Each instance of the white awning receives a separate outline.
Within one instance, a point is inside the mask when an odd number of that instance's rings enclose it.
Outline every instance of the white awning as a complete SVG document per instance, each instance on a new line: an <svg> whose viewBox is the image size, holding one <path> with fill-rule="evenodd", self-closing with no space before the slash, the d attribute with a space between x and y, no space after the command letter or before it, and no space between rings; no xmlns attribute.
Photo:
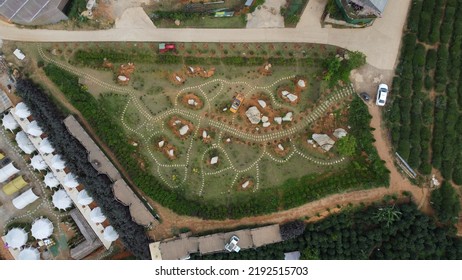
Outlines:
<svg viewBox="0 0 462 280"><path fill-rule="evenodd" d="M102 212L100 207L97 207L92 210L91 209L90 218L94 223L101 223L105 221L106 219L106 218Z"/></svg>
<svg viewBox="0 0 462 280"><path fill-rule="evenodd" d="M14 199L12 200L12 204L18 209L22 209L34 202L39 198L32 190L33 189L29 189L29 190L23 193Z"/></svg>
<svg viewBox="0 0 462 280"><path fill-rule="evenodd" d="M57 170L63 170L65 167L65 162L62 158L60 154L56 155L52 158L51 163L52 166L51 167Z"/></svg>
<svg viewBox="0 0 462 280"><path fill-rule="evenodd" d="M112 242L118 239L119 237L118 233L116 232L112 226L109 226L105 228L103 234L104 239L106 239L108 241Z"/></svg>
<svg viewBox="0 0 462 280"><path fill-rule="evenodd" d="M30 247L23 249L19 254L16 260L40 260L40 253L37 249L32 247Z"/></svg>
<svg viewBox="0 0 462 280"><path fill-rule="evenodd" d="M20 172L13 164L12 162L0 169L0 183L4 183L5 182L12 176Z"/></svg>
<svg viewBox="0 0 462 280"><path fill-rule="evenodd" d="M48 188L53 188L57 187L60 184L58 180L53 174L54 173L49 172L45 175L44 182Z"/></svg>
<svg viewBox="0 0 462 280"><path fill-rule="evenodd" d="M19 103L18 103L14 109L14 114L17 116L22 119L27 118L31 115L29 109L25 103L21 102Z"/></svg>
<svg viewBox="0 0 462 280"><path fill-rule="evenodd" d="M39 147L40 152L41 152L45 154L49 154L55 151L47 137L40 142Z"/></svg>
<svg viewBox="0 0 462 280"><path fill-rule="evenodd" d="M72 203L71 199L69 197L66 192L62 189L60 189L53 194L52 198L52 202L55 207L61 210L65 210L70 207L71 207Z"/></svg>
<svg viewBox="0 0 462 280"><path fill-rule="evenodd" d="M5 115L2 120L2 124L5 129L14 130L18 128L19 126L19 125L16 121L11 114L12 113L9 113Z"/></svg>
<svg viewBox="0 0 462 280"><path fill-rule="evenodd" d="M35 120L33 121L27 125L26 132L31 135L37 137L43 134L43 131Z"/></svg>
<svg viewBox="0 0 462 280"><path fill-rule="evenodd" d="M93 198L89 195L85 189L78 193L77 200L79 204L84 205L84 206L89 204L93 202Z"/></svg>
<svg viewBox="0 0 462 280"><path fill-rule="evenodd" d="M24 153L29 154L33 153L36 150L34 146L24 131L21 131L17 133L15 139L19 147Z"/></svg>
<svg viewBox="0 0 462 280"><path fill-rule="evenodd" d="M34 169L39 170L43 170L47 169L48 166L44 160L40 155L35 155L31 160L31 164Z"/></svg>
<svg viewBox="0 0 462 280"><path fill-rule="evenodd" d="M52 235L53 231L53 227L54 228L52 223L49 219L45 218L41 218L37 220L32 224L31 232L33 237L39 240L45 239Z"/></svg>
<svg viewBox="0 0 462 280"><path fill-rule="evenodd" d="M73 173L67 173L63 180L63 184L65 187L72 188L76 188L79 184L77 180L77 179Z"/></svg>
<svg viewBox="0 0 462 280"><path fill-rule="evenodd" d="M21 228L13 228L6 234L5 239L6 244L7 242L8 247L16 249L22 247L27 242L28 238L28 236L25 230Z"/></svg>

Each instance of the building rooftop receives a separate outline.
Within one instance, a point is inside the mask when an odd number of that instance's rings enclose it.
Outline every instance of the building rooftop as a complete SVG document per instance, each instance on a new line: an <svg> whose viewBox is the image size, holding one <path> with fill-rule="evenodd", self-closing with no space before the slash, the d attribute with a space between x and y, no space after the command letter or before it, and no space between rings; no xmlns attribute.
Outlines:
<svg viewBox="0 0 462 280"><path fill-rule="evenodd" d="M55 23L69 18L62 12L62 10L69 0L0 0L0 14L9 21L19 24L28 25L41 25Z"/></svg>

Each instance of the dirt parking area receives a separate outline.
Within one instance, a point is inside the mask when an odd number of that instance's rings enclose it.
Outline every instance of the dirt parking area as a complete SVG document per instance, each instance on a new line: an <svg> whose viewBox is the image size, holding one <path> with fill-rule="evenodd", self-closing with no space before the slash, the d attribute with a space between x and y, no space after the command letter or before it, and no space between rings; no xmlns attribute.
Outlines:
<svg viewBox="0 0 462 280"><path fill-rule="evenodd" d="M280 7L286 4L286 0L266 0L264 4L256 8L254 12L247 15L247 23L246 28L284 28L284 19L280 13Z"/></svg>

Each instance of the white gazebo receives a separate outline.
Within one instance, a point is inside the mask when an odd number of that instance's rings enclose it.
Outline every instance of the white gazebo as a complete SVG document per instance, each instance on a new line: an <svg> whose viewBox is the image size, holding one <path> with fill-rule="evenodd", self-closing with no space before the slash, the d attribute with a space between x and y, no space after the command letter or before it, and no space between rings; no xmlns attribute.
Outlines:
<svg viewBox="0 0 462 280"><path fill-rule="evenodd" d="M12 131L18 128L19 126L19 125L16 121L11 114L12 113L9 113L5 115L2 120L2 124L4 128Z"/></svg>
<svg viewBox="0 0 462 280"><path fill-rule="evenodd" d="M71 199L69 197L66 192L62 189L60 189L53 194L52 198L52 202L55 207L61 210L65 210L70 207L71 207L72 203Z"/></svg>
<svg viewBox="0 0 462 280"><path fill-rule="evenodd" d="M51 144L47 137L46 138L42 140L39 145L39 148L37 149L41 150L39 151L45 154L49 154L55 151Z"/></svg>
<svg viewBox="0 0 462 280"><path fill-rule="evenodd" d="M104 229L103 236L105 240L112 242L118 239L119 237L118 233L116 232L112 226L109 226Z"/></svg>
<svg viewBox="0 0 462 280"><path fill-rule="evenodd" d="M39 240L42 240L47 238L52 235L53 231L53 227L54 228L52 223L49 219L45 218L41 218L33 222L31 230L32 234L33 237Z"/></svg>
<svg viewBox="0 0 462 280"><path fill-rule="evenodd" d="M22 119L27 118L31 115L29 109L25 103L21 102L19 103L18 103L14 109L14 114L17 116Z"/></svg>
<svg viewBox="0 0 462 280"><path fill-rule="evenodd" d="M63 184L65 187L72 188L76 188L79 184L77 180L77 179L73 173L67 173L63 180Z"/></svg>
<svg viewBox="0 0 462 280"><path fill-rule="evenodd" d="M17 133L15 139L19 147L24 153L29 154L34 153L32 152L36 151L35 147L29 139L24 131L21 131Z"/></svg>
<svg viewBox="0 0 462 280"><path fill-rule="evenodd" d="M77 198L77 202L81 205L85 206L88 205L93 202L93 198L89 195L87 191L85 189L81 191L78 194Z"/></svg>
<svg viewBox="0 0 462 280"><path fill-rule="evenodd" d="M53 157L51 161L51 167L57 170L63 170L65 167L65 162L62 158L61 155L58 154Z"/></svg>
<svg viewBox="0 0 462 280"><path fill-rule="evenodd" d="M5 243L6 241L8 247L12 248L17 249L25 245L28 239L28 237L27 233L24 229L20 228L11 228L13 229L9 230L5 237Z"/></svg>
<svg viewBox="0 0 462 280"><path fill-rule="evenodd" d="M18 209L22 209L24 208L30 204L34 202L39 198L32 190L33 189L29 189L29 190L23 193L14 199L12 201L13 206Z"/></svg>
<svg viewBox="0 0 462 280"><path fill-rule="evenodd" d="M33 121L27 125L26 132L31 135L35 137L38 137L43 134L43 131L38 124L36 120Z"/></svg>
<svg viewBox="0 0 462 280"><path fill-rule="evenodd" d="M13 164L12 162L0 169L0 183L4 183L5 182L12 176L20 172Z"/></svg>
<svg viewBox="0 0 462 280"><path fill-rule="evenodd" d="M43 156L37 155L35 155L31 160L31 164L33 168L40 171L40 170L44 170L47 169L48 165L47 164L42 157Z"/></svg>
<svg viewBox="0 0 462 280"><path fill-rule="evenodd" d="M45 183L47 187L51 188L55 188L60 184L58 180L53 174L54 173L49 172L45 175L44 179L44 183Z"/></svg>
<svg viewBox="0 0 462 280"><path fill-rule="evenodd" d="M40 260L40 253L37 248L29 247L28 248L24 248L18 255L17 260Z"/></svg>
<svg viewBox="0 0 462 280"><path fill-rule="evenodd" d="M95 223L101 223L105 221L106 219L106 218L102 212L100 207L97 207L92 210L91 209L90 215L90 219Z"/></svg>

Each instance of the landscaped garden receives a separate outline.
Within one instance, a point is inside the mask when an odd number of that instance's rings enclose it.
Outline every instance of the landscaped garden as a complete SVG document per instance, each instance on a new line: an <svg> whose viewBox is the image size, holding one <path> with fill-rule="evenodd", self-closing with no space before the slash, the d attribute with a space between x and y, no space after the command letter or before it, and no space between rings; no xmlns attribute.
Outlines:
<svg viewBox="0 0 462 280"><path fill-rule="evenodd" d="M115 154L135 184L148 196L178 213L216 219L254 215L287 209L336 193L388 185L388 173L372 144L373 138L369 128L370 117L367 108L355 94L347 79L350 70L364 63L364 55L327 46L302 44L176 44L177 53L158 54L157 45L149 43L64 43L60 44L43 44L36 49L46 74L57 86L73 106L80 111L96 133ZM240 107L232 114L233 98L242 97Z"/></svg>

